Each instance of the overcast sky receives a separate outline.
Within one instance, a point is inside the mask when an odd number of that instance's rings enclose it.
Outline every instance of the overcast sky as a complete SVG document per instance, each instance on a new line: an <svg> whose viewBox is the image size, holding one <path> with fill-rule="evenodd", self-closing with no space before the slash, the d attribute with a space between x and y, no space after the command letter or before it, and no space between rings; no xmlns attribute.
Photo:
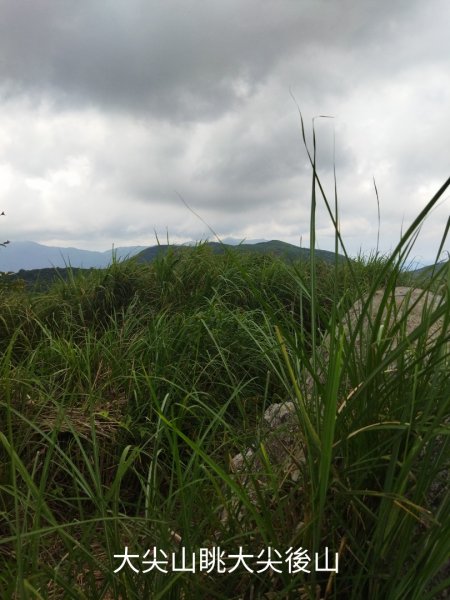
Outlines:
<svg viewBox="0 0 450 600"><path fill-rule="evenodd" d="M404 229L450 175L450 4L447 0L63 0L0 0L0 209L5 211L0 230L1 238L102 250L115 246L156 244L155 234L174 243L213 236L202 221L184 206L182 199L222 237L278 239L305 246L309 243L311 172L301 136L298 106L303 115L309 140L313 116L330 115L334 119L315 119L319 173L333 202L333 163L336 169L342 234L351 255L375 249L377 237L377 205L372 178L376 178L381 210L380 250L387 252L394 247ZM413 254L421 263L434 260L450 208L449 193L427 221ZM322 204L317 215L318 247L333 249L333 229Z"/></svg>

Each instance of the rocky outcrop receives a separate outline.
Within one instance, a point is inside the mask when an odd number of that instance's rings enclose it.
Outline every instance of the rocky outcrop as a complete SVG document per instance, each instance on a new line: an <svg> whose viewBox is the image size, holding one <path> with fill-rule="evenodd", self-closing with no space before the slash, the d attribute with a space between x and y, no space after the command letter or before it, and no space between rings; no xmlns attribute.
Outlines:
<svg viewBox="0 0 450 600"><path fill-rule="evenodd" d="M425 315L434 310L442 303L442 296L421 289L406 287L396 287L392 292L388 293L384 290L378 290L370 300L366 311L362 310L367 303L367 299L357 300L343 320L343 332L348 339L354 331L358 332L355 339L355 347L364 353L368 341L374 339L387 341L386 350L393 350L403 338L410 335L422 324ZM443 317L428 326L426 335L427 344L431 344L443 327ZM372 335L376 327L376 336Z"/></svg>
<svg viewBox="0 0 450 600"><path fill-rule="evenodd" d="M357 361L364 361L370 344L379 348L375 348L377 358L382 359L394 350L402 339L414 333L422 324L431 311L440 306L443 300L441 296L424 290L405 287L398 287L387 294L383 289L376 292L369 303L364 299L356 301L340 323L340 330L351 345L354 352L358 352ZM249 499L256 504L257 496L269 486L270 480L267 473L276 472L278 481L294 483L299 480L306 458L303 436L300 426L301 418L297 413L295 402L290 401L269 406L264 414L264 424L260 441L245 451L234 456L230 462L230 470L239 484L244 487ZM442 317L431 324L427 323L421 339L421 352L426 352L443 329L445 319ZM329 357L330 337L326 336L319 349L320 363L326 367ZM309 374L305 374L305 400L307 404L312 394L314 380ZM437 507L442 496L432 490L427 500L430 507ZM407 349L413 355L418 340L412 340ZM344 391L343 398L348 400L352 392L349 386ZM318 379L324 381L325 373L318 370ZM396 365L394 360L387 368L395 371ZM345 406L345 399L339 403L341 411Z"/></svg>
<svg viewBox="0 0 450 600"><path fill-rule="evenodd" d="M400 341L411 334L422 324L426 309L436 309L442 301L442 297L428 291L406 287L397 287L388 295L384 290L378 290L373 296L363 315L363 308L368 302L364 299L356 301L342 321L341 328L348 341L354 338L354 345L362 360L369 345L375 339L382 345L385 352L394 350ZM246 452L237 454L231 461L230 470L238 476L238 481L243 485L248 485L249 475L264 472L263 461L268 461L272 467L287 478L296 480L305 458L294 401L270 405L264 414L264 419L266 434L264 438L264 460L261 455L261 449L249 448ZM442 330L444 320L443 316L427 328L427 344L431 344ZM328 335L322 342L319 352L322 364L328 363L330 341ZM311 393L313 382L312 376L306 374L306 395ZM264 483L262 478L259 483Z"/></svg>

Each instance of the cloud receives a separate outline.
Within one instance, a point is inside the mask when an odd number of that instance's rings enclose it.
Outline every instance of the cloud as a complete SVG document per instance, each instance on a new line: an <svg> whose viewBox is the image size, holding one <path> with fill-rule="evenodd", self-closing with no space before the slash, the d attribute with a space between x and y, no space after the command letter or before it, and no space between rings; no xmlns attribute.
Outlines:
<svg viewBox="0 0 450 600"><path fill-rule="evenodd" d="M166 1L130 0L126 3L115 0L93 0L81 2L38 0L34 2L20 0L13 3L3 3L0 37L0 75L10 93L47 94L63 106L85 104L140 113L170 120L210 120L236 109L271 79L283 73L283 64L292 64L297 76L290 83L302 81L313 94L320 95L332 89L345 91L350 73L342 73L338 66L352 67L355 78L366 78L380 72L402 68L405 50L400 42L409 34L408 27L419 3L393 1L387 11L381 11L378 2L343 0L332 3L321 1L230 0L227 4L217 0ZM396 50L388 65L379 57L386 47ZM432 18L430 9L424 17ZM411 29L417 34L414 20Z"/></svg>
<svg viewBox="0 0 450 600"><path fill-rule="evenodd" d="M127 2L50 2L41 0L37 2L17 2L4 5L0 47L4 59L0 64L0 75L8 84L9 93L50 94L61 105L86 103L108 108L139 112L171 120L209 120L232 109L267 77L273 67L299 43L295 36L285 34L301 23L301 15L290 2L278 7L272 2L223 3L219 2L149 2L138 0Z"/></svg>
<svg viewBox="0 0 450 600"><path fill-rule="evenodd" d="M56 243L75 241L87 248L154 242L154 230L176 242L209 235L209 230L181 201L179 195L222 236L283 239L297 243L308 238L311 174L308 157L303 146L297 102L304 116L308 146L312 151L312 117L331 115L333 119L315 119L318 169L332 204L336 169L342 230L349 237L349 251L375 247L377 232L377 208L373 177L380 193L383 249L392 248L400 232L448 176L450 124L450 49L446 29L450 16L450 5L444 0L427 2L394 0L383 11L375 0L275 0L185 1L95 0L81 2L20 1L0 3L2 18L0 26L0 201L8 213L9 237ZM448 211L448 202L431 214L419 252L431 258ZM329 216L320 201L317 218L321 247L333 247Z"/></svg>

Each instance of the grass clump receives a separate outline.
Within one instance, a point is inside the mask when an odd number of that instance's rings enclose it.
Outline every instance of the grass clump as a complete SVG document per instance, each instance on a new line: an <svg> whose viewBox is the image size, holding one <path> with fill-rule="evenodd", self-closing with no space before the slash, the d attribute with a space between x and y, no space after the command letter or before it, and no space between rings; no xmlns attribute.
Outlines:
<svg viewBox="0 0 450 600"><path fill-rule="evenodd" d="M448 490L450 397L449 272L435 269L410 304L397 305L395 291L405 280L403 269L418 228L444 191L445 185L416 219L391 256L320 263L311 251L311 262L286 263L277 258L229 252L215 254L204 244L186 253L168 252L151 264L114 262L107 270L75 275L44 292L0 289L0 423L0 597L117 599L154 598L283 598L418 599L438 597L449 583L450 498ZM292 408L288 436L269 430L262 417L268 407L288 402ZM295 476L271 452L281 442L291 454L297 448ZM312 228L317 194L330 208L312 161ZM219 569L225 552L229 568L240 547L250 567ZM188 570L200 551L217 561L211 568ZM323 567L327 547L332 565L338 554L339 571L315 569L315 555ZM421 306L420 320L411 327L414 305ZM172 554L178 565L185 557L185 570L172 569ZM133 558L119 570L126 547ZM335 214L329 210L336 227L336 249L341 242ZM309 566L302 562L301 551L312 559ZM232 458L241 452L241 471ZM267 552L272 552L273 568L267 567Z"/></svg>

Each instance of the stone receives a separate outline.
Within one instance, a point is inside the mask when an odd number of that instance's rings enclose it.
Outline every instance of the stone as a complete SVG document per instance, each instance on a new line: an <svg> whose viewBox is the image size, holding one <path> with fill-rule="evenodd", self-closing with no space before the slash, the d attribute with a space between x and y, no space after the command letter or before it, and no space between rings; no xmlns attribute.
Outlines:
<svg viewBox="0 0 450 600"><path fill-rule="evenodd" d="M261 490L267 483L267 467L264 463L269 463L271 468L276 471L281 481L289 480L294 483L300 479L302 465L306 462L305 451L299 426L295 403L291 401L269 405L264 414L265 430L262 437L262 446L258 445L234 456L230 462L230 470L235 476L240 485L246 488L251 501L256 502L257 494L251 482L256 480ZM442 302L442 296L417 288L397 287L386 296L386 290L380 289L374 294L364 319L358 326L365 299L356 301L344 317L340 325L348 341L357 326L358 332L355 338L355 345L363 357L369 343L376 339L380 342L384 340L386 351L392 351L403 337L411 334L423 321L424 309L429 306L434 309ZM440 318L430 326L427 332L427 344L431 344L443 327L444 319ZM328 363L330 338L326 336L319 348L319 355L324 366ZM305 374L306 402L311 395L314 383L311 375ZM379 323L378 331L374 337L373 328L375 323ZM319 372L319 380L325 376Z"/></svg>

